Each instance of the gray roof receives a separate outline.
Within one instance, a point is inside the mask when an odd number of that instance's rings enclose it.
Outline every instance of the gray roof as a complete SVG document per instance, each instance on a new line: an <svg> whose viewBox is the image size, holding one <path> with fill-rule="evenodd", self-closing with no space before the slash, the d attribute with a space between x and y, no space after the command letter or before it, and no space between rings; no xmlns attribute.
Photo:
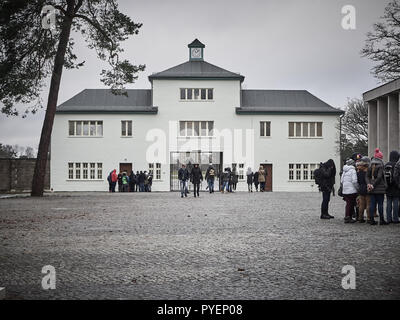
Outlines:
<svg viewBox="0 0 400 320"><path fill-rule="evenodd" d="M212 79L216 80L220 79L237 80L243 81L245 77L239 74L231 72L209 63L205 61L188 61L178 65L161 72L153 74L148 77L151 82L154 79L182 79L180 78L189 79Z"/></svg>
<svg viewBox="0 0 400 320"><path fill-rule="evenodd" d="M241 107L236 109L236 114L273 114L286 113L326 114L341 114L345 112L335 108L326 103L305 90L241 90Z"/></svg>
<svg viewBox="0 0 400 320"><path fill-rule="evenodd" d="M386 83L381 85L364 93L363 94L363 98L365 102L378 99L378 98L386 96L392 94L396 94L400 93L400 78L399 78Z"/></svg>
<svg viewBox="0 0 400 320"><path fill-rule="evenodd" d="M152 106L152 93L151 89L130 89L126 90L128 96L122 95L114 95L110 89L85 89L65 102L58 106L56 112L61 113L71 113L100 112L109 113L107 112L116 113L157 113L158 108Z"/></svg>

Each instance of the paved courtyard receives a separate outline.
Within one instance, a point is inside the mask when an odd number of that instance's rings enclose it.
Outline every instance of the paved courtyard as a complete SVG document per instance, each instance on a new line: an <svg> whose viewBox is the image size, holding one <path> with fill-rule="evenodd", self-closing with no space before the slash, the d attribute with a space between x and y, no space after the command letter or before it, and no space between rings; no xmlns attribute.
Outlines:
<svg viewBox="0 0 400 320"><path fill-rule="evenodd" d="M199 198L181 199L177 193L63 193L47 195L43 199L25 198L0 199L0 287L6 287L6 298L13 299L272 299L400 299L400 225L376 226L343 223L344 202L338 197L333 198L330 212L336 218L328 221L319 219L320 194L316 193L253 193L215 194L201 193ZM341 270L344 265L353 265L356 270L356 290L344 290L341 285L342 277ZM56 290L42 290L42 268L46 265L53 265L56 271Z"/></svg>

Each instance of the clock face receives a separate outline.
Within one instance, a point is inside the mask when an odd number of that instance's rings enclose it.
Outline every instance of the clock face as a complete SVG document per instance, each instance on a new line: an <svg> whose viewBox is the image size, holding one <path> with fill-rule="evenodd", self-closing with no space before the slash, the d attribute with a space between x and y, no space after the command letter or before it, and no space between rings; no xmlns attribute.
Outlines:
<svg viewBox="0 0 400 320"><path fill-rule="evenodd" d="M191 48L191 57L194 58L201 58L201 48Z"/></svg>

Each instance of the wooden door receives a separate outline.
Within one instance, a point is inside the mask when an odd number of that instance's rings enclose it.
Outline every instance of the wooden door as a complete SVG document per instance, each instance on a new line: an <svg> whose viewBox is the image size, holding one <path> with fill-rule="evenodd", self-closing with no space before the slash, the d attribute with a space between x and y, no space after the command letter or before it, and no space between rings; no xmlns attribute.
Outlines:
<svg viewBox="0 0 400 320"><path fill-rule="evenodd" d="M271 192L273 190L272 185L272 168L272 164L260 164L260 166L262 166L266 172L267 174L265 187L264 191L268 191Z"/></svg>
<svg viewBox="0 0 400 320"><path fill-rule="evenodd" d="M120 171L118 172L126 172L128 176L131 174L132 170L132 163L120 163Z"/></svg>

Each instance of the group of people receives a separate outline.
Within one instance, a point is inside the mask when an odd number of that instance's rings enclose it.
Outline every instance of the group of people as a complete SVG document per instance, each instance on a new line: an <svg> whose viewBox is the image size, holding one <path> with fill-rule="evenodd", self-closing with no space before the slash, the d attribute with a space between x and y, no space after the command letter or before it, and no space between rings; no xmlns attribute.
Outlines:
<svg viewBox="0 0 400 320"><path fill-rule="evenodd" d="M118 186L118 192L151 192L152 180L153 179L152 175L147 173L147 171L137 171L136 174L132 170L129 176L126 172L116 173L116 168L110 172L107 178L109 185L109 192L115 192L116 186Z"/></svg>
<svg viewBox="0 0 400 320"><path fill-rule="evenodd" d="M207 189L209 193L214 193L215 189L215 179L218 178L219 182L218 190L222 193L228 192L229 193L236 191L239 176L236 167L231 168L227 167L218 174L214 166L210 162L210 164L206 171L204 179L207 183ZM185 164L182 164L182 166L178 171L178 178L180 185L180 193L182 198L187 196L189 192L188 189L188 184L190 181L193 185L193 189L194 197L199 197L199 193L200 185L203 180L203 174L198 164L195 163L190 173ZM253 193L253 182L257 192L260 184L260 192L265 191L265 186L267 174L266 170L261 166L258 171L254 172L249 167L246 173L247 177L248 191Z"/></svg>
<svg viewBox="0 0 400 320"><path fill-rule="evenodd" d="M399 224L400 173L400 156L399 152L395 151L390 152L389 161L384 164L382 152L377 147L372 158L359 154L355 154L350 158L346 160L341 173L341 184L338 193L346 202L344 223L352 223L356 222L363 223L367 222L372 225L376 225L375 217L379 217L379 225L386 225L390 223ZM321 219L329 219L333 218L328 211L330 196L333 190L335 182L336 170L333 160L329 160L325 163L321 163L319 168L315 170L314 174L315 180L323 194L323 199L321 207ZM386 221L384 215L384 202L386 194Z"/></svg>

